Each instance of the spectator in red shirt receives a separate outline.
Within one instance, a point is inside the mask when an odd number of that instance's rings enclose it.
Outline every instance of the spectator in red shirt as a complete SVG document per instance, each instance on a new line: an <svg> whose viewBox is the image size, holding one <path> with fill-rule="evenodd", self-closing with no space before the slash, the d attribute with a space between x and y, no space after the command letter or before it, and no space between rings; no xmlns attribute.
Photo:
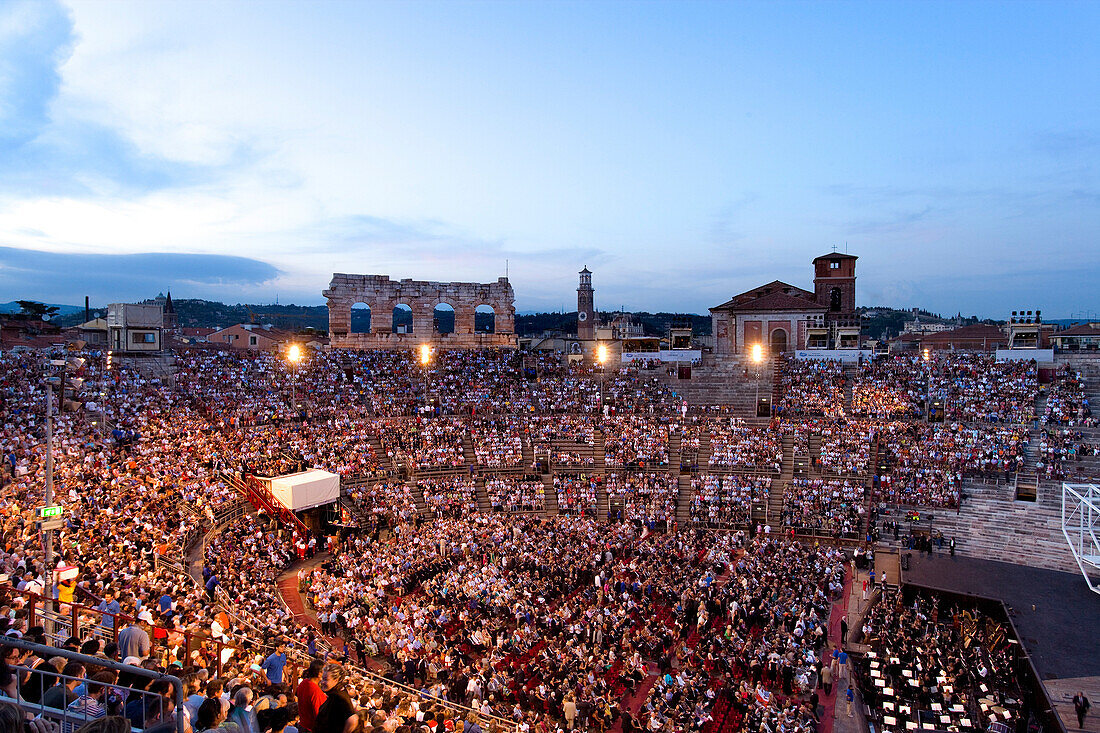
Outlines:
<svg viewBox="0 0 1100 733"><path fill-rule="evenodd" d="M314 659L304 673L303 677L296 690L300 723L299 728L310 733L314 730L317 714L326 697L318 682L323 664L322 660Z"/></svg>

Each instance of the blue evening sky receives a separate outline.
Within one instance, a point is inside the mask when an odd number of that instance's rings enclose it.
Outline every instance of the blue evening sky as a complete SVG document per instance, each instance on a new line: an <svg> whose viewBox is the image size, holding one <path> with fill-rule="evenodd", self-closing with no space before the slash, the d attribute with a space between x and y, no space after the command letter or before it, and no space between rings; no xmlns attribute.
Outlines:
<svg viewBox="0 0 1100 733"><path fill-rule="evenodd" d="M1061 318L1100 307L1100 2L863 2L779 3L607 2L70 2L0 0L0 290L0 302L20 297L68 303L140 299L170 288L177 298L318 304L333 271L441 280L492 281L509 269L520 310L574 308L577 270L592 268L598 308L703 311L736 293L775 278L810 287L810 259L835 247L859 254L858 302L1000 317L1021 306Z"/></svg>

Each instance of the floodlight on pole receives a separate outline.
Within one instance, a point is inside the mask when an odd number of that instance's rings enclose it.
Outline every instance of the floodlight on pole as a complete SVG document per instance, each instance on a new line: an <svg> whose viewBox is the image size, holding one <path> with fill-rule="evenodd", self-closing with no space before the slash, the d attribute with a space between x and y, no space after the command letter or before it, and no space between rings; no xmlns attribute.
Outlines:
<svg viewBox="0 0 1100 733"><path fill-rule="evenodd" d="M291 379L292 393L292 397L291 404L292 412L297 413L296 392L296 383L297 379L298 365L303 356L301 348L298 344L292 344L288 346L286 354L287 361L293 366L294 373Z"/></svg>
<svg viewBox="0 0 1100 733"><path fill-rule="evenodd" d="M53 387L57 385L58 391L59 408L64 409L66 386L73 388L74 392L83 386L84 379L68 373L69 368L78 374L87 361L80 356L71 356L66 359L62 353L61 358L49 358L44 379L46 387L46 442L45 485L44 490L46 507L52 507L54 502L54 443L53 426L54 408ZM42 532L44 563L44 591L47 599L53 599L54 539L53 528L43 525ZM46 619L46 633L53 633L53 621Z"/></svg>
<svg viewBox="0 0 1100 733"><path fill-rule="evenodd" d="M608 356L608 350L606 345L600 344L597 349L597 359L598 363L602 366L607 362Z"/></svg>
<svg viewBox="0 0 1100 733"><path fill-rule="evenodd" d="M931 422L931 386L932 376L931 371L926 371L926 388L924 410L925 414L924 417L926 422ZM923 359L926 365L930 365L931 356L930 349L926 348L923 351Z"/></svg>
<svg viewBox="0 0 1100 733"><path fill-rule="evenodd" d="M763 346L759 343L754 343L751 348L751 360L753 364L753 376L755 384L755 395L753 412L754 416L759 414L760 406L759 392L761 375L761 365L763 361Z"/></svg>
<svg viewBox="0 0 1100 733"><path fill-rule="evenodd" d="M431 358L431 347L427 344L421 344L419 348L419 358L421 365L427 366L430 362Z"/></svg>

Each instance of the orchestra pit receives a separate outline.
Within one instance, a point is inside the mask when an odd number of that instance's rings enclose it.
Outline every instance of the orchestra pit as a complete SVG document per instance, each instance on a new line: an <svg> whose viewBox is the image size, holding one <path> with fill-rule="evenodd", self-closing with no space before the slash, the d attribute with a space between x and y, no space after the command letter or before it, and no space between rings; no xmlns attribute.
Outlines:
<svg viewBox="0 0 1100 733"><path fill-rule="evenodd" d="M1073 696L1100 697L1099 596L1090 591L1061 532L1062 482L1098 482L1097 370L1087 358L1058 356L1055 370L965 350L840 362L768 355L753 374L741 355L696 364L690 380L654 362L602 364L513 348L313 350L291 364L282 353L225 350L210 345L176 351L170 368L160 372L89 349L0 353L3 421L0 719L39 733L113 729L105 721L128 719L131 730L343 733L386 731L747 731L751 733L1079 730ZM760 389L771 407L760 417Z"/></svg>

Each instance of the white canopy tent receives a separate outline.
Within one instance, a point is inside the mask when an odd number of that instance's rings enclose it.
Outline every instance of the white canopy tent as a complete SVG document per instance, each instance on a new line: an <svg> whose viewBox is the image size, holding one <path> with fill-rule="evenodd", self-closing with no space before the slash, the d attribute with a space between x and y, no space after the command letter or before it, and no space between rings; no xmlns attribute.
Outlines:
<svg viewBox="0 0 1100 733"><path fill-rule="evenodd" d="M270 480L270 490L275 499L287 508L295 512L335 502L340 499L340 480L339 475L318 469L277 477Z"/></svg>

